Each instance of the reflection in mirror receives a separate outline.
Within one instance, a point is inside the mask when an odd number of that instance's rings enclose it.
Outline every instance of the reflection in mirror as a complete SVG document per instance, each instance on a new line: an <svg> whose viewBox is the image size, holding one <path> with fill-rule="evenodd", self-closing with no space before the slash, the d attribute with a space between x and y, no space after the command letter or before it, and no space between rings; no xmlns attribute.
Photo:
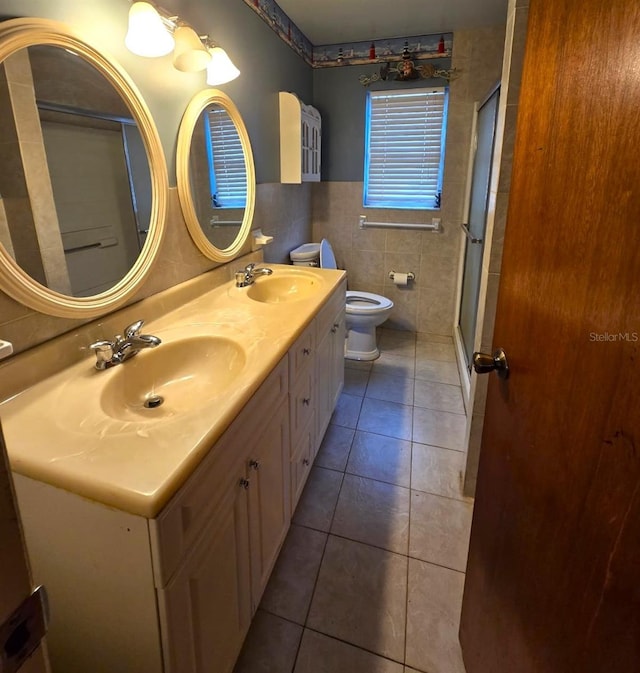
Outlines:
<svg viewBox="0 0 640 673"><path fill-rule="evenodd" d="M143 139L128 107L118 92L96 67L71 50L52 45L33 45L13 53L0 64L0 101L4 121L0 129L0 241L19 266L37 282L59 293L76 297L88 297L104 292L118 283L130 270L138 258L150 224L152 201L151 175Z"/></svg>
<svg viewBox="0 0 640 673"><path fill-rule="evenodd" d="M177 178L180 203L191 236L202 253L214 261L228 261L240 253L250 230L255 202L255 172L248 134L238 110L229 97L221 91L210 89L196 94L185 111L179 131L177 154Z"/></svg>
<svg viewBox="0 0 640 673"><path fill-rule="evenodd" d="M197 218L207 239L217 248L224 249L232 245L240 230L245 212L247 192L247 177L243 149L237 129L227 111L220 104L213 104L204 109L195 125L192 137L189 156L190 166L190 183Z"/></svg>

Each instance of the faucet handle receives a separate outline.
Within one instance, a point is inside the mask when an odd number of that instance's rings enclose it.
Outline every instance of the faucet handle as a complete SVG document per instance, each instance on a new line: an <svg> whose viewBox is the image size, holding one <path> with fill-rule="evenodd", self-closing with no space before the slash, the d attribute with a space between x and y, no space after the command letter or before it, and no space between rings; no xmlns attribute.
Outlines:
<svg viewBox="0 0 640 673"><path fill-rule="evenodd" d="M250 263L246 265L245 270L246 273L250 273L254 270L255 266L255 263Z"/></svg>
<svg viewBox="0 0 640 673"><path fill-rule="evenodd" d="M113 359L115 343L107 340L99 340L89 345L89 348L95 352L96 358L95 368L102 370L106 368Z"/></svg>
<svg viewBox="0 0 640 673"><path fill-rule="evenodd" d="M139 320L125 327L124 332L124 336L129 339L140 335L140 331L144 323L144 320Z"/></svg>

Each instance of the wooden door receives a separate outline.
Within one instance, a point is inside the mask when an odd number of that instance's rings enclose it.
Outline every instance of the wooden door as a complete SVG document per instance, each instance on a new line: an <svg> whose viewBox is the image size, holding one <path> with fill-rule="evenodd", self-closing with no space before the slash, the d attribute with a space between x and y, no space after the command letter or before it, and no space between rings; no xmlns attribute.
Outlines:
<svg viewBox="0 0 640 673"><path fill-rule="evenodd" d="M467 673L632 673L640 670L640 232L640 4L635 0L531 0L527 41L494 343L506 350L512 372L508 382L491 375L460 632Z"/></svg>
<svg viewBox="0 0 640 673"><path fill-rule="evenodd" d="M26 551L20 527L20 523L8 461L1 428L0 426L0 621L0 625L7 620L30 593L33 587L27 562ZM44 673L49 670L44 645L40 645L31 657L25 661L20 670L24 673ZM6 652L5 642L1 642L0 670L3 666ZM9 634L3 631L4 636Z"/></svg>

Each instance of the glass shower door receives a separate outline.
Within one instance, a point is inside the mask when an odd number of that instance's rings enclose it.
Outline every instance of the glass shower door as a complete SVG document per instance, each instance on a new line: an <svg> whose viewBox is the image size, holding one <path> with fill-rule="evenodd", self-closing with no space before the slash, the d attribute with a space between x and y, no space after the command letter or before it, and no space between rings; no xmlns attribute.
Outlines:
<svg viewBox="0 0 640 673"><path fill-rule="evenodd" d="M488 202L499 95L499 86L478 109L476 124L475 153L473 163L468 221L463 226L466 235L464 269L459 315L459 327L463 343L467 366L471 364L477 320L479 290L481 275Z"/></svg>

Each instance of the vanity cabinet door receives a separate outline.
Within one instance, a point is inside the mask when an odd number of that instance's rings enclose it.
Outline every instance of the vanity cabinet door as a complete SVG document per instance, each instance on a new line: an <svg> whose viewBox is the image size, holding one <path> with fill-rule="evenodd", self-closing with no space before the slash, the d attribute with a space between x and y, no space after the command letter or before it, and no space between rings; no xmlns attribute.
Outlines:
<svg viewBox="0 0 640 673"><path fill-rule="evenodd" d="M260 434L249 453L248 464L249 523L250 537L252 604L253 610L257 609L264 589L289 526L290 518L290 489L289 464L290 454L289 431L289 420L285 401L279 408L269 423Z"/></svg>
<svg viewBox="0 0 640 673"><path fill-rule="evenodd" d="M317 437L315 445L316 453L322 440L344 385L344 364L345 318L344 304L338 311L334 313L329 323L318 327L325 332L318 335L319 344L317 348L316 373L317 425Z"/></svg>
<svg viewBox="0 0 640 673"><path fill-rule="evenodd" d="M334 410L344 386L344 371L345 365L344 361L346 330L345 317L345 311L343 307L336 315L330 331L331 339L331 349L330 358L331 378L329 390L331 410Z"/></svg>
<svg viewBox="0 0 640 673"><path fill-rule="evenodd" d="M291 490L291 515L292 517L309 474L313 460L315 445L315 438L316 434L314 418L311 418L307 426L303 431L300 438L295 446L292 446L292 452L290 468Z"/></svg>
<svg viewBox="0 0 640 673"><path fill-rule="evenodd" d="M231 673L251 620L248 513L248 492L240 475L229 487L222 503L192 551L166 587L158 591L158 598L166 673Z"/></svg>

